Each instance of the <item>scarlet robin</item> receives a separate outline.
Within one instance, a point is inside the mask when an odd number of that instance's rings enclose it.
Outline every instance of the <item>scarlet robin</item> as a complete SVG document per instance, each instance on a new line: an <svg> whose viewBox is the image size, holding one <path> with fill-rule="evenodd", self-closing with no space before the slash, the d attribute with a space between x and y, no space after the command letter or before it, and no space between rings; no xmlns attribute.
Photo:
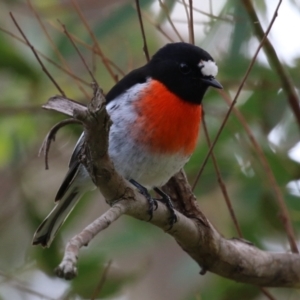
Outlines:
<svg viewBox="0 0 300 300"><path fill-rule="evenodd" d="M132 71L116 84L106 95L107 105L107 110L113 122L109 135L109 154L117 171L125 178L131 181L147 198L149 202L151 215L155 203L147 192L147 188L154 188L163 198L170 210L172 215L171 223L176 221L176 216L168 197L158 187L163 185L187 163L196 146L202 113L202 99L208 87L223 88L215 78L218 68L210 54L198 47L187 43L171 43L160 49L147 64L142 67ZM58 230L83 194L94 187L86 169L77 159L84 140L84 135L82 134L76 145L69 164L69 169L55 199L57 204L37 230L34 236L33 243L49 247Z"/></svg>

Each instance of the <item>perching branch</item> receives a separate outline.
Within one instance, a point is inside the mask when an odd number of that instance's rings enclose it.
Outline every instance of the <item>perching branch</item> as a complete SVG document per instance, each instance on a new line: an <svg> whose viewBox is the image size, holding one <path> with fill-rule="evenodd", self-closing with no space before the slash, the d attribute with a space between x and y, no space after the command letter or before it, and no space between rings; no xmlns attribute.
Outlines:
<svg viewBox="0 0 300 300"><path fill-rule="evenodd" d="M288 253L270 253L258 249L250 243L237 239L225 239L209 222L199 209L194 196L183 172L179 172L164 186L164 190L168 192L175 204L178 221L170 230L168 222L169 212L163 204L159 203L151 221L152 224L158 226L172 236L177 242L201 267L201 275L209 271L236 281L261 286L286 287L300 287L300 255ZM116 172L109 158L107 150L110 119L106 111L104 97L98 86L94 85L94 97L87 108L63 97L53 98L43 107L64 113L72 116L83 124L86 139L81 156L81 161L87 169L95 184L100 190L111 208L105 213L82 231L81 233L70 240L66 247L64 257L57 269L57 274L67 279L73 278L77 273L76 265L80 248L88 243L99 233L124 214L126 214L141 220L148 221L149 217L147 213L148 205L146 199L128 182Z"/></svg>

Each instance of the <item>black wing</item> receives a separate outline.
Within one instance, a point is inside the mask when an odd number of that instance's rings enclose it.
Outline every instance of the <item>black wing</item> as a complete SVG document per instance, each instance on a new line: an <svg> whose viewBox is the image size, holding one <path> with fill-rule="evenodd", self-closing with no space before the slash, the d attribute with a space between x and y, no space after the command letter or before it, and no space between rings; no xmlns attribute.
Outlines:
<svg viewBox="0 0 300 300"><path fill-rule="evenodd" d="M147 79L147 65L140 68L132 71L118 82L106 95L106 100L107 100L106 104L117 98L120 95L137 83L145 83ZM60 200L65 194L68 189L74 180L78 170L80 163L78 159L78 156L82 147L84 143L84 134L82 134L74 148L73 152L70 159L69 165L69 169L57 193L55 200L56 201Z"/></svg>
<svg viewBox="0 0 300 300"><path fill-rule="evenodd" d="M55 198L55 202L61 199L64 195L74 180L76 176L80 163L78 159L79 154L82 147L84 143L84 135L83 132L76 144L70 159L69 165L69 169L59 189Z"/></svg>

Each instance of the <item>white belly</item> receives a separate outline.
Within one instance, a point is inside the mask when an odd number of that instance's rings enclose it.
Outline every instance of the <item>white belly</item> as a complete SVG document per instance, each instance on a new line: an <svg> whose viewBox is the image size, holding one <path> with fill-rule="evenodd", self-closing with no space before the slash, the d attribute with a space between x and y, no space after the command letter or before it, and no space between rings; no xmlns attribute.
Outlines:
<svg viewBox="0 0 300 300"><path fill-rule="evenodd" d="M179 154L175 155L152 154L148 152L140 146L128 141L123 147L119 147L119 144L114 142L114 139L110 141L109 154L117 171L126 179L133 179L142 185L148 188L153 187L159 187L166 183L169 179L185 165L189 158Z"/></svg>
<svg viewBox="0 0 300 300"><path fill-rule="evenodd" d="M133 179L142 185L148 188L161 186L167 182L170 178L172 176L182 168L190 157L183 154L184 153L168 154L150 153L149 149L136 141L132 137L130 130L130 126L137 126L135 123L139 114L133 110L133 105L131 103L136 100L136 96L140 88L145 88L143 87L149 83L145 83L136 85L122 95L122 99L117 99L111 102L107 106L107 110L113 122L113 123L110 129L109 142L109 154L113 162L116 169L121 175L127 179Z"/></svg>

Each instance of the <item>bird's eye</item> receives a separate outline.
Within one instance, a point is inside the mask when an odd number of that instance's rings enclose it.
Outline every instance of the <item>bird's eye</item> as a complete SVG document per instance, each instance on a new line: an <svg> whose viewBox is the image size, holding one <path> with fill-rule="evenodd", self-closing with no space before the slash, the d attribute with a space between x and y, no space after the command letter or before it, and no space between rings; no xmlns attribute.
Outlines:
<svg viewBox="0 0 300 300"><path fill-rule="evenodd" d="M180 67L180 71L184 74L188 74L191 70L189 66L187 64L183 63L181 63L179 67Z"/></svg>

